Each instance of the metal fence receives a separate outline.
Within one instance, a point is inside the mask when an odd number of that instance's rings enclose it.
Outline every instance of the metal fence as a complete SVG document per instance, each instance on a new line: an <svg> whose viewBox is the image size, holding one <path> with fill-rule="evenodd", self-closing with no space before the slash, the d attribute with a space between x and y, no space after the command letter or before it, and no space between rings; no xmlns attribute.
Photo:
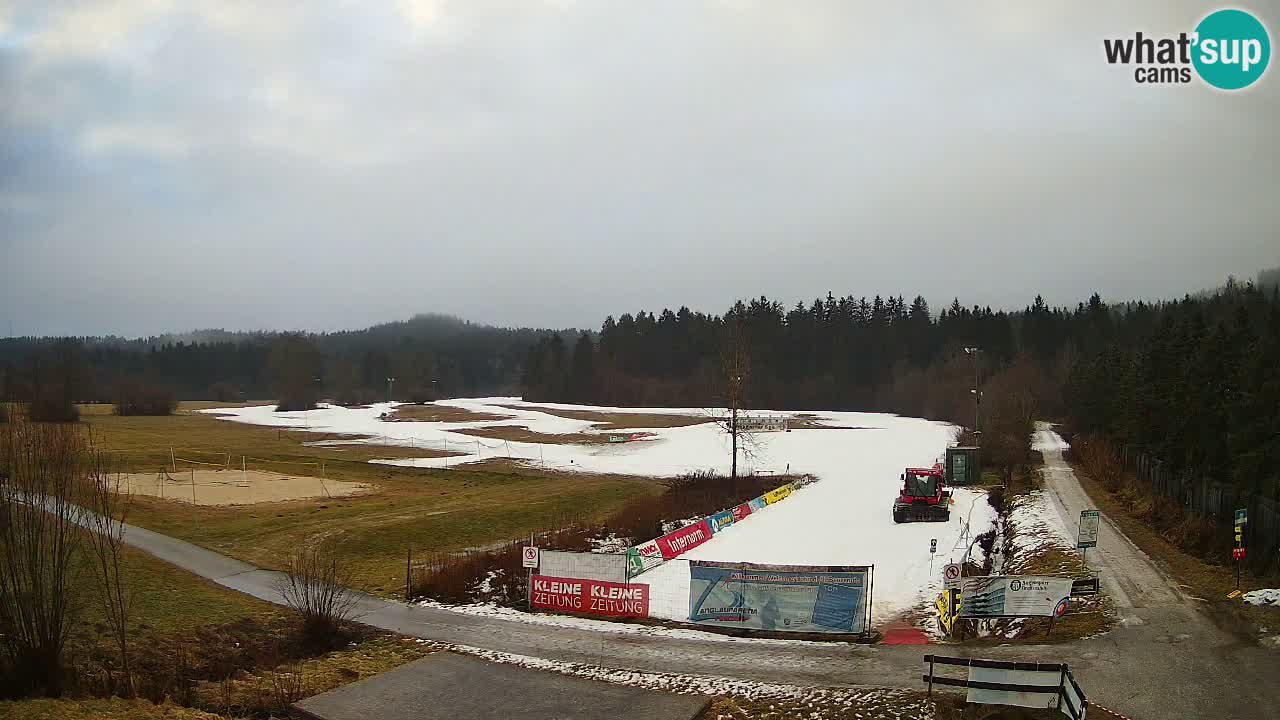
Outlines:
<svg viewBox="0 0 1280 720"><path fill-rule="evenodd" d="M1188 512L1208 520L1229 533L1236 509L1247 509L1248 521L1244 528L1244 543L1249 552L1248 561L1253 568L1266 572L1276 569L1280 564L1280 503L1270 498L1243 491L1237 487L1217 482L1204 477L1193 477L1169 470L1159 459L1151 457L1134 448L1125 446L1122 453L1126 468L1151 489L1152 494L1170 499Z"/></svg>

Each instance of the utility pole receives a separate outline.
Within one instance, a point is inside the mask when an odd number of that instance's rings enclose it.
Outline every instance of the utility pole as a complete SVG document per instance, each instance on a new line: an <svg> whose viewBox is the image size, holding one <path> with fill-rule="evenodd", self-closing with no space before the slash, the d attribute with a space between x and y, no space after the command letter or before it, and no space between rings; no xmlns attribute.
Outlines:
<svg viewBox="0 0 1280 720"><path fill-rule="evenodd" d="M977 347L965 347L964 351L973 357L974 363L974 385L971 392L974 396L974 423L973 428L975 437L980 434L979 425L979 417L981 397L979 371L979 354L983 351Z"/></svg>

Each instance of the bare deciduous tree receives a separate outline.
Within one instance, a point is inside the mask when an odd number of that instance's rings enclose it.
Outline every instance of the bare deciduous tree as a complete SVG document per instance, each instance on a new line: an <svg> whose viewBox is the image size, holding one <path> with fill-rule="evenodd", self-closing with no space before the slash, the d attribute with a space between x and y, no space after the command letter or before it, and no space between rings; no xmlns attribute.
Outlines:
<svg viewBox="0 0 1280 720"><path fill-rule="evenodd" d="M76 502L84 466L85 442L83 434L75 426L30 422L19 416L0 427L0 648L11 675L10 689L18 693L58 694L62 691L64 646L80 610L77 556L84 534L85 512Z"/></svg>
<svg viewBox="0 0 1280 720"><path fill-rule="evenodd" d="M754 456L756 445L753 434L745 431L739 426L739 416L746 404L746 395L751 369L749 342L745 331L744 320L740 312L735 312L725 318L725 330L720 352L720 362L716 381L718 386L716 394L727 412L722 414L717 410L714 418L723 433L730 437L732 455L730 480L732 489L736 492L738 473L738 458L740 452L749 458Z"/></svg>
<svg viewBox="0 0 1280 720"><path fill-rule="evenodd" d="M129 650L128 633L133 597L123 566L125 524L131 500L131 496L118 474L112 475L102 454L95 451L91 436L89 442L89 466L86 478L87 508L93 512L88 516L90 533L86 536L90 552L95 583L113 639L120 654L122 675L120 687L131 698L135 693Z"/></svg>
<svg viewBox="0 0 1280 720"><path fill-rule="evenodd" d="M279 589L286 603L301 615L306 633L311 637L319 637L337 630L341 623L353 618L359 595L350 589L351 576L334 538L326 538L297 548L287 559L285 571Z"/></svg>

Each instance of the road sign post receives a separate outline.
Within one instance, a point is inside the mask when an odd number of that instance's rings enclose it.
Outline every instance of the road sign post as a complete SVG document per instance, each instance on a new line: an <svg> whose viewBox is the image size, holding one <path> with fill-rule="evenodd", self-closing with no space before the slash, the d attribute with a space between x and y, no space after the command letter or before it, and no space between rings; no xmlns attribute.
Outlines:
<svg viewBox="0 0 1280 720"><path fill-rule="evenodd" d="M932 566L935 553L936 555L937 540L936 538L930 540L930 575L932 571Z"/></svg>
<svg viewBox="0 0 1280 720"><path fill-rule="evenodd" d="M1236 546L1233 550L1232 556L1235 561L1237 570L1236 585L1236 590L1240 591L1241 569L1241 564L1246 556L1246 552L1243 539L1243 530L1248 521L1247 514L1247 508L1243 508L1235 510L1234 525L1234 529Z"/></svg>
<svg viewBox="0 0 1280 720"><path fill-rule="evenodd" d="M1082 510L1080 514L1078 533L1077 548L1082 551L1082 560L1087 559L1087 549L1097 546L1100 523L1100 514L1098 510Z"/></svg>
<svg viewBox="0 0 1280 720"><path fill-rule="evenodd" d="M962 566L957 563L950 563L944 566L944 588L949 589L956 587L960 584Z"/></svg>
<svg viewBox="0 0 1280 720"><path fill-rule="evenodd" d="M531 533L528 546L525 546L522 550L522 566L527 569L527 600L529 609L532 610L532 577L533 571L539 566L539 548L534 545L534 535Z"/></svg>

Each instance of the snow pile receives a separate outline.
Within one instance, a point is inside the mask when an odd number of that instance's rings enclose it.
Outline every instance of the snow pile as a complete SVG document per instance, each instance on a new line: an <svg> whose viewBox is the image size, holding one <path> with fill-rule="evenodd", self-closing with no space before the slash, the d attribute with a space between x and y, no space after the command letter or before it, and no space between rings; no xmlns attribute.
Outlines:
<svg viewBox="0 0 1280 720"><path fill-rule="evenodd" d="M992 528L996 516L982 492L956 487L949 522L893 524L891 510L904 467L932 465L954 438L956 429L948 424L884 414L849 412L814 412L816 422L832 427L756 434L759 446L751 459L739 457L739 472L812 474L821 480L733 525L684 556L645 573L638 581L651 584L651 613L660 618L687 619L689 560L815 565L875 565L873 620L880 622L929 601L941 587L942 565L961 560L972 538ZM364 442L448 450L463 456L377 460L390 465L442 467L506 457L535 466L592 472L661 477L708 469L728 474L730 462L729 439L711 422L680 427L644 429L654 437L644 442L579 445L480 440L456 430L519 424L539 433L560 434L594 432L595 422L557 417L542 409L586 410L612 414L639 413L712 417L718 411L698 408L621 408L552 404L533 407L514 397L445 400L438 403L510 419L455 422L383 421L379 416L395 408L392 402L358 408L327 406L308 412L276 413L272 405L208 410L230 421L308 429L317 432L367 437ZM792 416L799 412L753 411L753 415ZM937 539L937 554L930 558L930 539Z"/></svg>
<svg viewBox="0 0 1280 720"><path fill-rule="evenodd" d="M1045 423L1037 423L1037 430L1032 436L1031 449L1038 452L1053 451L1065 451L1069 449L1070 445L1057 433L1052 430L1052 425Z"/></svg>
<svg viewBox="0 0 1280 720"><path fill-rule="evenodd" d="M1242 598L1246 604L1264 606L1280 606L1280 589L1261 589L1245 593Z"/></svg>

